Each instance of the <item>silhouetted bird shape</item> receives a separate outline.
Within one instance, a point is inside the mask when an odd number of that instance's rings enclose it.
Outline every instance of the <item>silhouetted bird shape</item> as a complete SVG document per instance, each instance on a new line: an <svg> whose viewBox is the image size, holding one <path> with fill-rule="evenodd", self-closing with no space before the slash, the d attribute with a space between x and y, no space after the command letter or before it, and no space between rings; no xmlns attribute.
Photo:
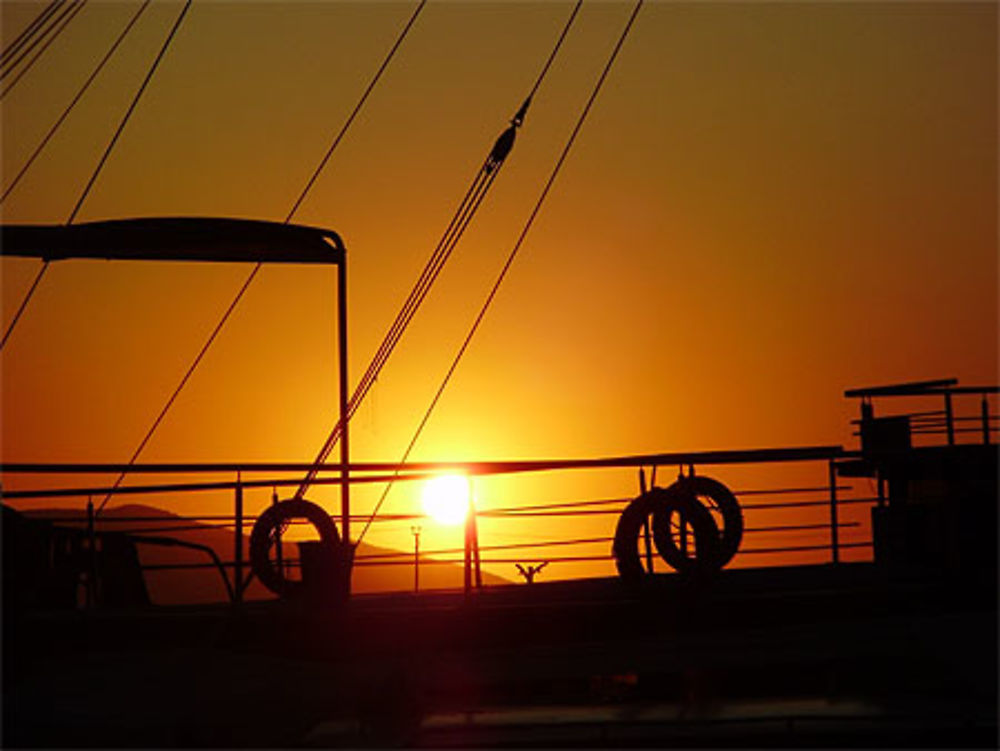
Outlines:
<svg viewBox="0 0 1000 751"><path fill-rule="evenodd" d="M535 566L529 564L526 568L517 562L515 565L519 572L525 579L527 584L532 584L536 575L548 564L548 560Z"/></svg>

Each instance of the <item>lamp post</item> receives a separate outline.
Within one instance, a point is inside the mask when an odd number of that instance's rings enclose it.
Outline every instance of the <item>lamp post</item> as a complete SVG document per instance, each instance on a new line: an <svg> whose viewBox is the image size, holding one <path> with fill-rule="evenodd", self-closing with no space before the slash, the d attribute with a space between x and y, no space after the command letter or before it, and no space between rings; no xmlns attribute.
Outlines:
<svg viewBox="0 0 1000 751"><path fill-rule="evenodd" d="M414 591L415 593L419 591L419 542L421 530L421 526L415 525L411 527L411 532L414 537Z"/></svg>

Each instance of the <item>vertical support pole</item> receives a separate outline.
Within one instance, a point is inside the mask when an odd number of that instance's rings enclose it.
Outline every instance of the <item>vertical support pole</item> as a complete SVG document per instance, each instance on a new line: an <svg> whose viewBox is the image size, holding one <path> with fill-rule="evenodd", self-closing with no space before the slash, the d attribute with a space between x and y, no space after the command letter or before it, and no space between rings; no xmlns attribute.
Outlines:
<svg viewBox="0 0 1000 751"><path fill-rule="evenodd" d="M338 269L338 382L340 419L342 427L340 439L341 487L341 522L342 538L345 545L351 546L350 527L349 443L347 343L347 294L346 271L346 251Z"/></svg>
<svg viewBox="0 0 1000 751"><path fill-rule="evenodd" d="M463 579L463 588L466 599L467 601L471 593L472 547L472 517L470 508L470 512L467 516L464 528L464 556Z"/></svg>
<svg viewBox="0 0 1000 751"><path fill-rule="evenodd" d="M944 395L945 404L946 424L948 444L950 446L954 446L955 440L953 414L952 396L950 392L946 392Z"/></svg>
<svg viewBox="0 0 1000 751"><path fill-rule="evenodd" d="M419 525L411 526L411 531L414 536L414 591L415 593L419 592L419 543L421 528Z"/></svg>
<svg viewBox="0 0 1000 751"><path fill-rule="evenodd" d="M94 607L97 599L96 584L96 552L95 515L92 497L88 496L87 509L88 564L85 594L85 604L87 609Z"/></svg>
<svg viewBox="0 0 1000 751"><path fill-rule="evenodd" d="M989 407L987 398L985 394L983 394L981 400L981 412L982 434L984 445L989 445L990 441L989 416Z"/></svg>
<svg viewBox="0 0 1000 751"><path fill-rule="evenodd" d="M275 531L275 545L276 559L275 563L277 571L284 577L285 572L284 567L282 543L282 524L277 524ZM272 507L278 506L278 498L276 488L272 492Z"/></svg>
<svg viewBox="0 0 1000 751"><path fill-rule="evenodd" d="M837 483L836 466L834 460L830 459L828 463L830 502L830 523L831 541L832 563L836 564L839 563L839 536L837 498Z"/></svg>
<svg viewBox="0 0 1000 751"><path fill-rule="evenodd" d="M651 529L650 518L648 515L643 523L644 549L646 561L646 568L647 574L653 574L653 563L651 537Z"/></svg>
<svg viewBox="0 0 1000 751"><path fill-rule="evenodd" d="M233 594L235 603L241 604L243 599L243 491L240 471L237 470L237 482L235 490L234 509L235 524L234 529L234 583Z"/></svg>
<svg viewBox="0 0 1000 751"><path fill-rule="evenodd" d="M472 545L474 568L475 585L477 589L482 589L482 584L481 565L478 538L478 532L477 513L474 503L470 510L470 514L472 521Z"/></svg>

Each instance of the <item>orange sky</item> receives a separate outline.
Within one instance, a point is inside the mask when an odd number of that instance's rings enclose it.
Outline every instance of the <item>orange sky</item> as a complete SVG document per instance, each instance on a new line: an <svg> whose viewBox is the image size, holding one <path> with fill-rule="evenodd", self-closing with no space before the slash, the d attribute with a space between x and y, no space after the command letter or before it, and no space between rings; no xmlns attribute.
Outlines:
<svg viewBox="0 0 1000 751"><path fill-rule="evenodd" d="M854 446L848 422L857 407L841 395L848 387L951 375L972 386L998 379L997 156L997 12L995 3L652 3L643 10L496 303L414 452L413 459L520 458L827 444ZM82 210L78 220L151 215L217 215L282 220L414 7L413 3L195 3ZM573 4L430 2L294 221L336 229L348 245L352 385L356 382L489 148L533 83ZM2 456L5 461L125 461L249 270L241 267L73 262L53 266L2 356ZM335 394L333 270L268 267L146 451L145 460L311 460L332 424ZM630 4L587 2L537 97L494 190L353 425L355 459L398 458L525 221L630 11ZM2 210L4 222L64 222L180 8L156 2ZM135 4L90 3L2 104L2 178L7 185L133 12ZM636 493L635 473L624 471L482 482L476 488L483 507ZM483 543L613 533L612 517L540 520L517 532L496 526L481 533ZM2 313L5 327L38 266L33 260L2 261ZM41 8L40 3L2 3L3 43L7 44ZM410 546L409 525L395 525L366 538L377 544ZM385 510L414 510L417 488L398 487ZM169 501L182 511L228 503L227 498ZM433 532L421 545L442 546L454 532ZM712 473L740 488L742 474L721 469ZM358 491L357 508L371 507L371 492ZM582 572L568 564L548 577Z"/></svg>

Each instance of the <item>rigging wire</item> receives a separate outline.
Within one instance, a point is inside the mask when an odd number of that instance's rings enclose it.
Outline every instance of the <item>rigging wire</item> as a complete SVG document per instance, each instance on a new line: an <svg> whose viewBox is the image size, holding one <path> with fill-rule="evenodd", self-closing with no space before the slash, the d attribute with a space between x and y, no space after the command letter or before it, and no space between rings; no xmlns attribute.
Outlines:
<svg viewBox="0 0 1000 751"><path fill-rule="evenodd" d="M193 0L187 0L138 90L123 118L83 191L66 224L71 224L75 218L106 162L150 81L187 13Z"/></svg>
<svg viewBox="0 0 1000 751"><path fill-rule="evenodd" d="M411 15L408 21L399 35L352 111L311 176L287 215L285 220L285 224L291 220L335 150L338 146L390 62L407 35L426 4L427 0L420 0L419 4Z"/></svg>
<svg viewBox="0 0 1000 751"><path fill-rule="evenodd" d="M72 224L108 158L153 76L191 6L192 0L187 0L172 27L118 127L69 217L66 224ZM94 513L99 514L111 496L110 492L104 499Z"/></svg>
<svg viewBox="0 0 1000 751"><path fill-rule="evenodd" d="M486 166L489 161L488 156L473 181L407 299L390 328L348 402L347 414L338 420L316 458L313 467L307 474L296 493L295 498L302 498L319 471L319 467L326 459L342 435L344 421L351 418L371 388L377 380L378 376L428 292L495 179L499 169L494 168L487 176Z"/></svg>
<svg viewBox="0 0 1000 751"><path fill-rule="evenodd" d="M215 326L133 454L128 463L130 466L134 463L148 442L222 330L262 267L263 263L257 262L244 281L231 302ZM318 170L314 172L305 189L300 195L289 212L284 223L288 224L321 170L341 140L408 33L427 0L421 0L408 22L376 72L357 105L335 138L333 144L324 157ZM127 470L121 472L98 508L97 513L103 508L122 482L127 474Z"/></svg>
<svg viewBox="0 0 1000 751"><path fill-rule="evenodd" d="M11 55L16 54L25 43L36 33L38 28L55 10L64 0L52 0L49 3L10 44L0 54L0 65L4 64L9 59Z"/></svg>
<svg viewBox="0 0 1000 751"><path fill-rule="evenodd" d="M498 138L469 188L404 304L387 332L350 399L346 414L340 416L295 495L294 499L301 499L318 474L320 466L327 458L342 435L345 423L350 420L376 381L386 362L428 293L489 190L513 145L517 128L521 126L532 98L542 83L581 7L583 0L578 0L565 24L547 60L523 104L511 120L510 125Z"/></svg>
<svg viewBox="0 0 1000 751"><path fill-rule="evenodd" d="M128 22L109 49L82 86L33 152L25 164L0 196L1 205L26 173L76 105L120 45L139 18L150 4L152 0L145 0Z"/></svg>
<svg viewBox="0 0 1000 751"><path fill-rule="evenodd" d="M75 219L77 214L118 140L168 47L191 5L192 0L187 0L176 21L125 114L112 138L67 220L65 225L71 225ZM42 265L0 342L0 352L5 345L38 287L48 268L50 262L46 260Z"/></svg>
<svg viewBox="0 0 1000 751"><path fill-rule="evenodd" d="M0 99L3 99L9 92L23 77L27 73L31 70L35 63L48 48L60 35L66 27L84 7L88 0L81 0L78 2L74 3L71 11L50 37L45 42L40 49L25 65L17 75L0 93ZM4 74L0 79L1 80L7 74Z"/></svg>
<svg viewBox="0 0 1000 751"><path fill-rule="evenodd" d="M486 299L419 424L399 463L404 465L438 402L485 316L520 249L526 236L539 212L601 89L605 80L623 45L643 4L643 0L638 0L587 102L528 219ZM393 486L392 479L387 484L369 519L358 538L360 543Z"/></svg>
<svg viewBox="0 0 1000 751"><path fill-rule="evenodd" d="M0 65L0 80L8 75L13 68L22 60L33 51L33 49L45 39L66 13L70 11L73 3L65 4L60 2L54 13L50 15L43 24L39 26L26 42L26 49L20 49L6 58Z"/></svg>
<svg viewBox="0 0 1000 751"><path fill-rule="evenodd" d="M7 328L0 343L0 351L1 353L25 309L32 298L40 282L44 276L49 266L48 260L43 262L36 275Z"/></svg>

